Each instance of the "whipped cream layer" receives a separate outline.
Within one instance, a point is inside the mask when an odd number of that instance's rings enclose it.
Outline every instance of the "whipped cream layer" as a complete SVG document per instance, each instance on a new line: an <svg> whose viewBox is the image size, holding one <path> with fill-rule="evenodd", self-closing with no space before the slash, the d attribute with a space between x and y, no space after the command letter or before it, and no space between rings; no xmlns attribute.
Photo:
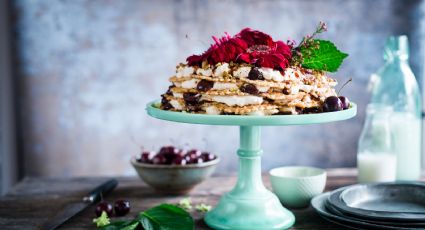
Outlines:
<svg viewBox="0 0 425 230"><path fill-rule="evenodd" d="M248 78L250 70L254 67L246 66L242 66L230 68L229 63L223 63L213 67L199 68L195 69L194 67L184 66L182 65L177 68L176 73L176 77L189 77L194 74L197 75L211 77L222 77L227 74L234 77L239 78ZM266 68L262 67L257 69L263 74L263 77L267 80L278 82L288 81L302 79L305 77L305 74L300 71L299 69L291 67L286 68L283 72L270 68Z"/></svg>
<svg viewBox="0 0 425 230"><path fill-rule="evenodd" d="M211 100L216 102L223 103L229 106L243 106L255 104L260 104L263 102L263 98L262 97L254 96L211 96Z"/></svg>

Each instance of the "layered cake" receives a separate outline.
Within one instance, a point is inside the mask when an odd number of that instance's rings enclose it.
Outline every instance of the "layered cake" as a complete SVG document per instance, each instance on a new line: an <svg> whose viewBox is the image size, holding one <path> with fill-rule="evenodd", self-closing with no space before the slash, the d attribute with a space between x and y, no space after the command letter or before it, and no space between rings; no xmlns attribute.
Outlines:
<svg viewBox="0 0 425 230"><path fill-rule="evenodd" d="M182 111L192 113L232 115L266 115L318 113L333 110L333 106L339 106L341 110L345 107L338 98L335 89L337 82L326 74L336 70L347 55L341 52L329 41L314 39L315 34L323 32L327 28L321 23L313 34L305 37L297 47L294 42L275 41L265 33L247 28L232 36L227 34L221 38L213 37L215 43L201 55L193 55L187 58L187 62L176 65L176 74L170 78L171 85L163 95L160 108L165 110ZM337 98L336 105L325 106L327 98Z"/></svg>

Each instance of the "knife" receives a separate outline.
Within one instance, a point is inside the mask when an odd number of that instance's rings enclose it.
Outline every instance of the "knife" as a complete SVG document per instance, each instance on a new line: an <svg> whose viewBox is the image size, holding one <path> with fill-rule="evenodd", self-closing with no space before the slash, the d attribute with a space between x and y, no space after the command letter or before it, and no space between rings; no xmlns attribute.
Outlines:
<svg viewBox="0 0 425 230"><path fill-rule="evenodd" d="M100 185L87 194L87 196L83 197L82 201L80 202L67 205L65 208L56 215L50 219L43 225L41 229L46 230L52 230L57 228L71 218L89 206L96 203L100 201L102 196L107 194L113 190L117 186L118 182L116 179L111 179Z"/></svg>

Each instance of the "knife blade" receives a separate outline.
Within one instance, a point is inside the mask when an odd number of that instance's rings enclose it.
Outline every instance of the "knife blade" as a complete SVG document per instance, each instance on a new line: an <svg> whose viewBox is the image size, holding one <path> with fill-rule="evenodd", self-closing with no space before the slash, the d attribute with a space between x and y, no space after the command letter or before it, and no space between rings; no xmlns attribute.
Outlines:
<svg viewBox="0 0 425 230"><path fill-rule="evenodd" d="M52 230L57 228L71 218L89 206L96 203L100 201L102 196L107 194L113 190L118 184L118 181L115 179L111 179L100 185L91 191L84 197L83 197L82 201L77 203L69 204L61 211L56 215L50 219L42 225L41 229L46 230Z"/></svg>

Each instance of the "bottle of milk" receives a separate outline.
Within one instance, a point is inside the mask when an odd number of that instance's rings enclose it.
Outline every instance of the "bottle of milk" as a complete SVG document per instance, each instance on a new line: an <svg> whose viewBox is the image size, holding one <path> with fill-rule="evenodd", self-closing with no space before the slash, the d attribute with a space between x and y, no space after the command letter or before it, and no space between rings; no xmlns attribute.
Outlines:
<svg viewBox="0 0 425 230"><path fill-rule="evenodd" d="M371 75L370 87L372 94L371 103L392 106L393 112L390 117L390 129L394 138L394 151L397 156L397 161L396 180L415 180L419 179L421 172L421 109L421 98L418 85L414 75L408 64L408 41L407 36L388 37L384 51L384 55L385 65L375 74Z"/></svg>
<svg viewBox="0 0 425 230"><path fill-rule="evenodd" d="M369 104L367 107L367 112L366 121L361 134L358 145L357 165L358 167L358 180L360 183L377 182L388 182L395 181L396 175L397 156L396 155L393 148L393 139L390 127L390 116L392 112L392 108L388 106L376 104Z"/></svg>

